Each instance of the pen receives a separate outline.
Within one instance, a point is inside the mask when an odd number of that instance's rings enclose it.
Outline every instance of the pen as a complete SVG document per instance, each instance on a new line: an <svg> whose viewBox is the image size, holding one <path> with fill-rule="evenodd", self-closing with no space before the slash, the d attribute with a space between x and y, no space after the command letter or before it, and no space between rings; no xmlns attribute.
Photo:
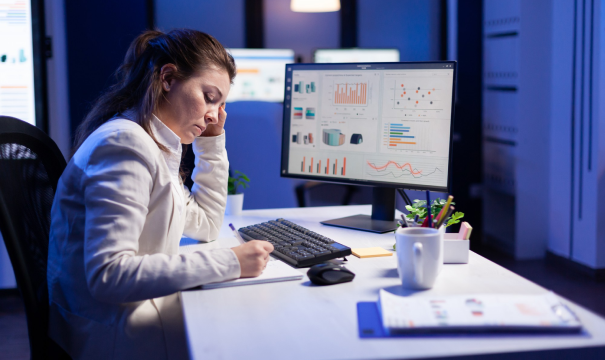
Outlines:
<svg viewBox="0 0 605 360"><path fill-rule="evenodd" d="M237 231L233 225L233 224L230 223L229 226L231 229L233 233L236 238L240 243L241 244L245 244L245 240L241 237L240 233Z"/></svg>
<svg viewBox="0 0 605 360"><path fill-rule="evenodd" d="M426 193L427 201L428 220L428 227L433 227L431 210L430 193L427 189Z"/></svg>
<svg viewBox="0 0 605 360"><path fill-rule="evenodd" d="M404 215L402 214L401 213L402 222L403 220L402 225L402 227L408 227L407 221Z"/></svg>

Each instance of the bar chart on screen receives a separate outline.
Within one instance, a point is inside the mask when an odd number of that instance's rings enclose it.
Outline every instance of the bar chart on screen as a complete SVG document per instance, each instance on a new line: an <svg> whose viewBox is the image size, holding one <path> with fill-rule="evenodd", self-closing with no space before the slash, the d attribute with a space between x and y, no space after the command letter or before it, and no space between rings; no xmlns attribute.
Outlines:
<svg viewBox="0 0 605 360"><path fill-rule="evenodd" d="M447 184L447 158L408 157L392 159L386 158L366 157L364 166L365 166L364 174L366 179L386 181L429 184L430 185L443 186Z"/></svg>
<svg viewBox="0 0 605 360"><path fill-rule="evenodd" d="M408 153L413 152L426 154L435 152L432 148L430 132L430 125L426 122L412 121L406 122L384 122L382 126L382 142L383 150L390 152L404 152Z"/></svg>
<svg viewBox="0 0 605 360"><path fill-rule="evenodd" d="M368 82L353 82L351 83L339 81L334 81L333 87L334 91L333 98L333 105L347 105L366 106L368 98Z"/></svg>
<svg viewBox="0 0 605 360"><path fill-rule="evenodd" d="M314 156L303 156L300 165L300 172L304 174L325 175L340 176L345 177L347 174L347 156L342 156L338 157L334 156L329 157L325 156Z"/></svg>

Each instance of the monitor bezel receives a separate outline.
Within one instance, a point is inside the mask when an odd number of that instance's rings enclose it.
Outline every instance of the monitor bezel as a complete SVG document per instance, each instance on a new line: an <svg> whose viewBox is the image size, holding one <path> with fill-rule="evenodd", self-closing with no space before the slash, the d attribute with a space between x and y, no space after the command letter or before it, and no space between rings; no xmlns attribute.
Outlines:
<svg viewBox="0 0 605 360"><path fill-rule="evenodd" d="M313 63L322 64L343 64L341 63L317 63L316 59L316 55L317 51L326 50L344 51L355 50L369 51L376 50L396 50L400 60L401 58L401 51L397 48L393 47L385 48L367 48L352 47L348 48L314 48L313 51ZM399 63L402 61L398 61L396 62L388 62L391 63ZM374 62L377 63L381 63L379 62Z"/></svg>
<svg viewBox="0 0 605 360"><path fill-rule="evenodd" d="M425 61L423 62L388 62L366 63L301 63L287 64L285 78L283 111L282 126L282 141L280 171L280 177L313 181L318 181L330 183L366 186L379 187L398 188L412 190L425 190L450 193L452 180L453 137L455 114L455 107L457 72L457 61ZM394 69L399 69L395 66L403 64L408 65L434 64L437 65L452 65L453 74L451 112L451 122L449 139L450 141L448 163L447 185L445 187L395 183L356 179L342 179L312 175L290 174L288 171L289 155L290 133L290 109L288 105L291 105L288 88L288 79L291 78L292 67L299 68L329 67L349 67L353 70L363 66L371 67L374 66L385 66ZM383 67L380 69L387 69ZM343 70L342 68L336 70Z"/></svg>

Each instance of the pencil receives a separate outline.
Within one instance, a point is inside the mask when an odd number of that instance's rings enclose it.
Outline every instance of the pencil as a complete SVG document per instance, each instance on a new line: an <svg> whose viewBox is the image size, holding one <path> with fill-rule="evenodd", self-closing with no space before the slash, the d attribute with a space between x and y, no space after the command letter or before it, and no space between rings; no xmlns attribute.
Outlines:
<svg viewBox="0 0 605 360"><path fill-rule="evenodd" d="M449 208L453 199L453 195L449 195L446 203L442 208L437 217L437 220L440 220L443 215L445 215L445 214Z"/></svg>
<svg viewBox="0 0 605 360"><path fill-rule="evenodd" d="M437 225L437 228L441 227L444 223L446 219L450 217L454 210L455 209L454 206L450 206L447 212L444 217L442 217Z"/></svg>

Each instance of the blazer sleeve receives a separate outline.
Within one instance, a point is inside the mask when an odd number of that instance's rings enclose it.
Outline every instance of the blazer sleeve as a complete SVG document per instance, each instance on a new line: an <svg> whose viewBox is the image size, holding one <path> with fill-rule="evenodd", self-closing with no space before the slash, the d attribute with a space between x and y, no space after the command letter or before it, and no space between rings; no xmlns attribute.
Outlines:
<svg viewBox="0 0 605 360"><path fill-rule="evenodd" d="M157 152L140 135L125 131L119 131L104 139L92 149L82 182L86 212L85 221L84 259L87 284L92 296L100 301L119 303L144 300L168 295L181 290L212 282L236 278L240 276L239 262L231 249L219 249L180 255L169 255L161 253L138 255L140 236L145 223L154 176L158 170L153 155Z"/></svg>
<svg viewBox="0 0 605 360"><path fill-rule="evenodd" d="M225 131L223 134L215 137L197 137L192 145L195 156L195 167L192 173L193 186L191 192L183 185L186 202L186 219L184 231L184 236L200 241L212 241L218 237L224 217L227 196L229 164L225 147Z"/></svg>

